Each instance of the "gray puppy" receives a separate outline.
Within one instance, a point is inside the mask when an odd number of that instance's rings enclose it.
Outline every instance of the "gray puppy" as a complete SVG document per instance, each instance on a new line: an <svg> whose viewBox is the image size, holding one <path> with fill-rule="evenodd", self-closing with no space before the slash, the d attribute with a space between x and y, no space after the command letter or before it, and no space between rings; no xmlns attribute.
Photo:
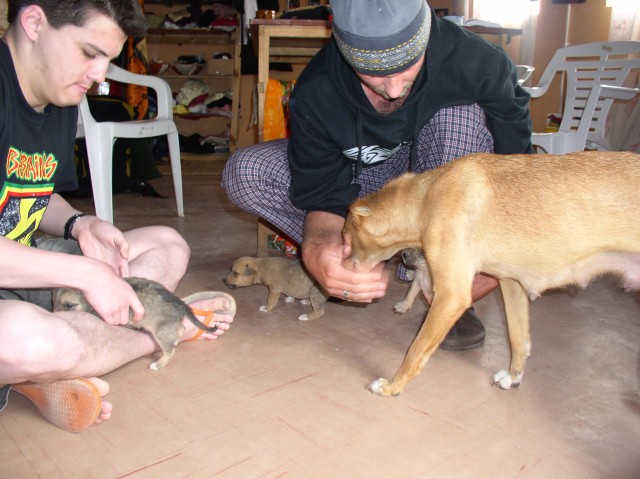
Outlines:
<svg viewBox="0 0 640 479"><path fill-rule="evenodd" d="M127 326L148 331L160 346L162 354L158 360L150 364L149 368L156 371L165 366L174 354L176 345L185 333L185 327L182 322L185 316L196 326L200 329L207 332L216 332L218 325L210 327L200 322L196 317L190 307L159 283L148 279L132 277L124 279L131 285L144 307L145 313L141 321L129 321ZM84 296L79 290L68 288L58 288L53 291L53 311L82 311L97 315L94 309L89 305Z"/></svg>

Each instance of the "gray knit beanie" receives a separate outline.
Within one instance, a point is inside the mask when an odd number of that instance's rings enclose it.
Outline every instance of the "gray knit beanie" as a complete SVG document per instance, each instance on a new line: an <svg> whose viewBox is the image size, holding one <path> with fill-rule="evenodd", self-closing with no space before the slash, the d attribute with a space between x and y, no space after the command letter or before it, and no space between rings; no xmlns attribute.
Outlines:
<svg viewBox="0 0 640 479"><path fill-rule="evenodd" d="M429 38L431 23L431 11L425 0L330 0L333 17L333 35L343 56L356 72L368 75L383 76L401 72L415 64L425 51Z"/></svg>

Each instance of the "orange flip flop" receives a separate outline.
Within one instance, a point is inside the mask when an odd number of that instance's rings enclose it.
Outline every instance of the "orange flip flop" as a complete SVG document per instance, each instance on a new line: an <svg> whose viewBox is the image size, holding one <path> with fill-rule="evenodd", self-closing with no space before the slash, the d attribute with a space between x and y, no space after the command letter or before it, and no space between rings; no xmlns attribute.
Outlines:
<svg viewBox="0 0 640 479"><path fill-rule="evenodd" d="M102 405L102 398L96 386L89 380L82 378L67 380L61 380L49 383L25 383L13 385L12 389L30 400L47 420L60 428L70 432L80 432L94 424L100 413Z"/></svg>
<svg viewBox="0 0 640 479"><path fill-rule="evenodd" d="M199 318L201 322L207 326L209 326L213 320L214 314L223 315L235 316L237 310L235 299L230 295L226 293L214 291L205 291L203 292L195 293L181 299L188 305L196 301L211 300L220 297L224 297L229 301L230 305L229 309L225 310L205 310L197 308L191 308L195 315ZM204 334L204 330L198 330L194 336L184 341L188 342L197 340Z"/></svg>

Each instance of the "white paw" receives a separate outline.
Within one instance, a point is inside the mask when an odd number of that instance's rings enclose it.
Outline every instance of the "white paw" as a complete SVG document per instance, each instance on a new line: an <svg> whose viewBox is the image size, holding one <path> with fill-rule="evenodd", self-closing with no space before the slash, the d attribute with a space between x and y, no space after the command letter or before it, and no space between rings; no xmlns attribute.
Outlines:
<svg viewBox="0 0 640 479"><path fill-rule="evenodd" d="M150 364L149 369L153 371L157 371L162 368L161 367L158 363L159 362L154 362Z"/></svg>
<svg viewBox="0 0 640 479"><path fill-rule="evenodd" d="M286 296L285 298L285 302L290 303L295 301L295 298L290 296Z"/></svg>
<svg viewBox="0 0 640 479"><path fill-rule="evenodd" d="M382 389L388 382L387 380L383 378L379 378L370 384L366 389L375 394L380 394L382 390Z"/></svg>
<svg viewBox="0 0 640 479"><path fill-rule="evenodd" d="M514 383L508 371L504 370L499 370L493 377L493 381L494 385L506 390L510 389Z"/></svg>
<svg viewBox="0 0 640 479"><path fill-rule="evenodd" d="M311 304L310 300L308 299L302 299L301 302L302 305L307 305Z"/></svg>
<svg viewBox="0 0 640 479"><path fill-rule="evenodd" d="M260 312L267 312L268 310L266 305L262 305L264 306L260 306L259 309Z"/></svg>
<svg viewBox="0 0 640 479"><path fill-rule="evenodd" d="M394 307L394 311L399 314L402 314L408 311L409 307L403 300L402 302L396 303Z"/></svg>
<svg viewBox="0 0 640 479"><path fill-rule="evenodd" d="M298 317L298 320L303 321L307 321L309 319L307 314L303 314Z"/></svg>

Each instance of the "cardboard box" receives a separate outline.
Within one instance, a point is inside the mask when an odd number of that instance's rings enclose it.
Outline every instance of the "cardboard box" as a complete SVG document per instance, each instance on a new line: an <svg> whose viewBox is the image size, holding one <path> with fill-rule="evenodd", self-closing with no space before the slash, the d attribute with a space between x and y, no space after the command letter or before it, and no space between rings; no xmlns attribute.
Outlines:
<svg viewBox="0 0 640 479"><path fill-rule="evenodd" d="M206 71L208 75L228 76L233 75L233 59L211 59L207 61L207 66Z"/></svg>

